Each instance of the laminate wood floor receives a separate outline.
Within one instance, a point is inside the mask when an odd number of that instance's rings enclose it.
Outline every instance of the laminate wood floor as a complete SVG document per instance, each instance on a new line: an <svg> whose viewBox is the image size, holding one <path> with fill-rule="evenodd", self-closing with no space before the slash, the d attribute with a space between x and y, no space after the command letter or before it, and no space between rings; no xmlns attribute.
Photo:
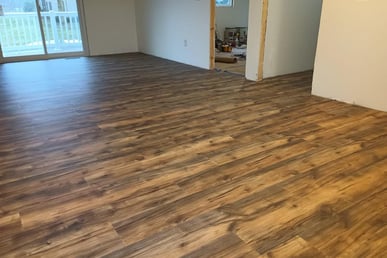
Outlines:
<svg viewBox="0 0 387 258"><path fill-rule="evenodd" d="M386 257L387 253L387 113L377 111L311 96L311 73L307 72L269 79L259 83L249 82L239 76L200 69L140 54L3 64L0 68L0 257L295 257Z"/></svg>
<svg viewBox="0 0 387 258"><path fill-rule="evenodd" d="M216 62L215 65L215 69L221 72L227 72L232 73L238 75L243 75L241 76L245 77L246 61L246 59L239 58L237 63L233 64Z"/></svg>

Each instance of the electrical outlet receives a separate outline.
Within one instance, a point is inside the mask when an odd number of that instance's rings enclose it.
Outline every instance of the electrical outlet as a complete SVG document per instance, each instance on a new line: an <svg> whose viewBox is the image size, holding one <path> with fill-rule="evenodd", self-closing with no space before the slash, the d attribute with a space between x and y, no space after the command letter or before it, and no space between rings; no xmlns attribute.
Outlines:
<svg viewBox="0 0 387 258"><path fill-rule="evenodd" d="M186 40L184 40L184 47L188 47L188 41Z"/></svg>

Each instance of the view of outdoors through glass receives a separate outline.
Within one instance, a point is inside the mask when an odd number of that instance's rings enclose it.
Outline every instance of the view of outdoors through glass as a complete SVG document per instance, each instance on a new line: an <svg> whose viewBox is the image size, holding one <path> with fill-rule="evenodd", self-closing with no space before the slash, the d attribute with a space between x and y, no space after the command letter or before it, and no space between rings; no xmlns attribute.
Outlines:
<svg viewBox="0 0 387 258"><path fill-rule="evenodd" d="M73 52L79 52L83 51L82 39L77 4L77 0L21 0L17 1L11 0L0 0L0 40L2 52L4 57L11 57Z"/></svg>

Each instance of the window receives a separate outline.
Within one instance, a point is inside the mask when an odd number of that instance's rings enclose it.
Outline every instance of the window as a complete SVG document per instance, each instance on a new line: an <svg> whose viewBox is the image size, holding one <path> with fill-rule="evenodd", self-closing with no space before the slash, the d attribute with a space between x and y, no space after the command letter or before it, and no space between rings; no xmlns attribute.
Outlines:
<svg viewBox="0 0 387 258"><path fill-rule="evenodd" d="M219 7L232 7L233 5L233 0L216 0L216 6Z"/></svg>

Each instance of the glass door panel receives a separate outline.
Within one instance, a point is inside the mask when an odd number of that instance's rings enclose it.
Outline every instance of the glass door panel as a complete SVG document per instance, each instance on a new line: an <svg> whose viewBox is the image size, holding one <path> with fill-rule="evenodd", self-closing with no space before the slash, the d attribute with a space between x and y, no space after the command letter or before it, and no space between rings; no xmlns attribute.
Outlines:
<svg viewBox="0 0 387 258"><path fill-rule="evenodd" d="M77 2L76 0L38 0L41 8L41 16L43 29L45 36L47 50L48 54L75 52L82 52L83 50L82 37L78 13Z"/></svg>
<svg viewBox="0 0 387 258"><path fill-rule="evenodd" d="M12 0L0 0L0 43L4 58L9 57L40 55L45 54L42 35L41 32L37 8L35 0L20 0L16 1Z"/></svg>
<svg viewBox="0 0 387 258"><path fill-rule="evenodd" d="M80 54L84 53L77 0L0 0L0 52L0 61L8 58L12 60L25 60L27 56L38 56L31 58L38 59L47 56L67 56L71 53Z"/></svg>

